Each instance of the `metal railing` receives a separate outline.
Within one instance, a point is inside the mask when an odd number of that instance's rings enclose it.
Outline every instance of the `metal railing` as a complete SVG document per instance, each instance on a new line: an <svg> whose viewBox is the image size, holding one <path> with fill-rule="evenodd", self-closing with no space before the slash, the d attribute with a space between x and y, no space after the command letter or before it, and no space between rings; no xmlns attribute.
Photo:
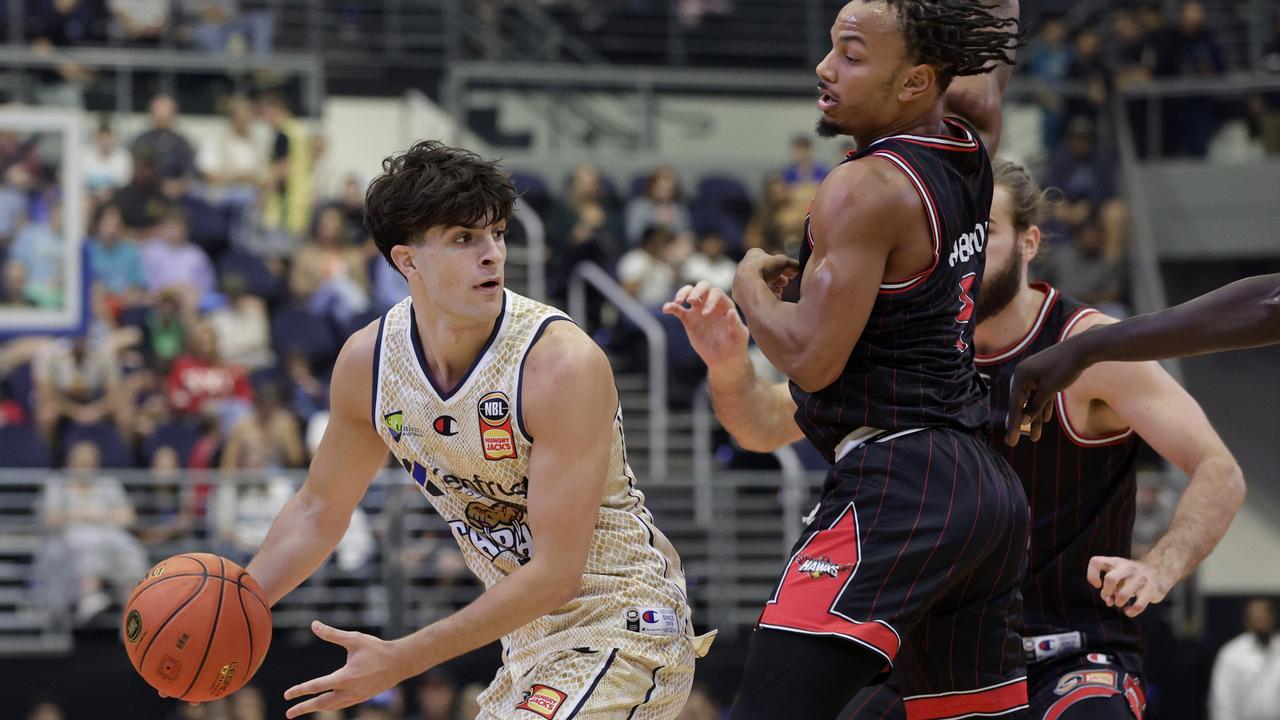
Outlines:
<svg viewBox="0 0 1280 720"><path fill-rule="evenodd" d="M572 270L568 285L568 302L570 315L581 323L587 319L586 290L588 284L600 293L643 332L648 349L647 375L648 379L648 395L647 399L648 475L657 482L665 482L670 479L667 472L668 390L667 341L663 328L648 309L634 299L604 270L593 262L582 262Z"/></svg>
<svg viewBox="0 0 1280 720"><path fill-rule="evenodd" d="M89 69L114 73L114 93L117 112L132 112L136 77L140 73L160 73L162 88L171 93L178 75L221 76L246 79L252 72L265 71L299 77L302 84L303 113L312 117L319 117L325 86L325 69L318 55L279 52L263 59L252 56L228 56L176 50L119 48L68 48L37 55L25 48L0 46L0 63L10 75L18 71L49 70L69 62Z"/></svg>

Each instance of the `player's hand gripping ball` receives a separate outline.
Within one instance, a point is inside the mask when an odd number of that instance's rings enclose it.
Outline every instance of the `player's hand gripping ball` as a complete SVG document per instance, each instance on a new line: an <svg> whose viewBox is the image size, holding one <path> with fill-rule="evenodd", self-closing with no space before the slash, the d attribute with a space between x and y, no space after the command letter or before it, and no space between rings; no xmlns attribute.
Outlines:
<svg viewBox="0 0 1280 720"><path fill-rule="evenodd" d="M247 683L259 668L270 645L272 627L271 614L260 586L242 567L224 558L206 553L190 553L171 557L155 565L136 587L125 608L122 624L122 639L132 665L142 678L162 695L193 703L211 701L230 695Z"/></svg>

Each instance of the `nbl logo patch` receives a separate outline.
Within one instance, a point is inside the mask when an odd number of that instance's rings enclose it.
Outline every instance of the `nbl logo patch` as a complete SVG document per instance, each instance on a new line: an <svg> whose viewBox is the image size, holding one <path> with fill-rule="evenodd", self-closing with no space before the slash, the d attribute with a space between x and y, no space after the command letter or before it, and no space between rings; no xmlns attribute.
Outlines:
<svg viewBox="0 0 1280 720"><path fill-rule="evenodd" d="M510 403L505 393L494 391L482 397L477 406L483 454L486 460L493 461L517 458L517 453L511 419Z"/></svg>

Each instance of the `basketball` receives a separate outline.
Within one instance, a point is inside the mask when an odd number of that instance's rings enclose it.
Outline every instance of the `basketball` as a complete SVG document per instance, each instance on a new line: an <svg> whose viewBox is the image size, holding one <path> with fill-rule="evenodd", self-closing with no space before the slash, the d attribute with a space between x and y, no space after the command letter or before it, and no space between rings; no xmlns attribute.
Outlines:
<svg viewBox="0 0 1280 720"><path fill-rule="evenodd" d="M270 645L272 626L271 614L259 584L239 565L222 557L205 553L191 553L171 557L155 565L133 591L123 613L121 633L130 662L142 678L164 696L191 702L216 700L235 692L249 681L260 666Z"/></svg>

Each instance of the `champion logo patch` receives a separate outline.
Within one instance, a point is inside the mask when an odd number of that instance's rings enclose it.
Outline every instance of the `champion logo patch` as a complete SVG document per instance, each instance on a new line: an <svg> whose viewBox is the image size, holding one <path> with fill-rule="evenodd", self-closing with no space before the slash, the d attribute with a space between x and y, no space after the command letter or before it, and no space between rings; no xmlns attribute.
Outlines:
<svg viewBox="0 0 1280 720"><path fill-rule="evenodd" d="M456 419L446 414L436 418L433 424L433 428L437 434L448 437L456 436L459 431L459 426Z"/></svg>

